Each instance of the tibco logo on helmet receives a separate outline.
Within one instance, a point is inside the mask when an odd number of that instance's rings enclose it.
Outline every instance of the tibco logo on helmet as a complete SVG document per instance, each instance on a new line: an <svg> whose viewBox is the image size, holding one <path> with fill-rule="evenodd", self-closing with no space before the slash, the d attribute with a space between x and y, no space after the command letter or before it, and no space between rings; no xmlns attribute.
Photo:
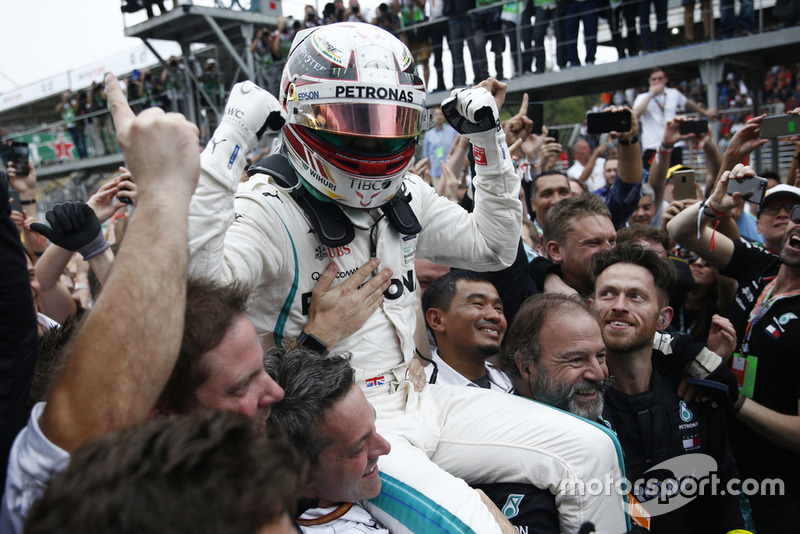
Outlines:
<svg viewBox="0 0 800 534"><path fill-rule="evenodd" d="M373 208L383 205L400 190L404 176L412 164L415 146L421 131L432 125L431 113L425 108L426 96L424 85L406 46L389 32L370 24L346 22L302 30L296 35L283 72L279 99L287 113L287 123L282 130L290 161L306 187L314 194L350 207Z"/></svg>

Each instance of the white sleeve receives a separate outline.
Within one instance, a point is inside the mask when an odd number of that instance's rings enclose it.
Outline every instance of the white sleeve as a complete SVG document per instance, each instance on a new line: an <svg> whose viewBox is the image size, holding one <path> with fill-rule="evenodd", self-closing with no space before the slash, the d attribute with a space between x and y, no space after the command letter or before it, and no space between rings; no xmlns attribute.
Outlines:
<svg viewBox="0 0 800 534"><path fill-rule="evenodd" d="M32 506L43 494L51 479L67 467L70 457L68 453L48 440L41 430L38 423L45 406L44 401L35 405L31 413L28 424L16 437L9 456L6 483L0 514L0 534L17 534L23 531L25 521Z"/></svg>
<svg viewBox="0 0 800 534"><path fill-rule="evenodd" d="M437 195L435 191L416 176L411 176L409 180L414 186L412 193L412 204L419 196L420 210L415 209L422 227L416 255L453 267L471 269L479 271L497 271L509 266L514 261L521 232L522 206L519 198L520 178L512 168L496 176L477 175L475 179L475 205L473 213L469 213L460 206L445 198Z"/></svg>
<svg viewBox="0 0 800 534"><path fill-rule="evenodd" d="M255 140L246 139L244 134L222 124L201 155L201 175L190 205L189 222L189 271L191 275L227 281L239 281L252 285L277 274L283 265L279 258L287 257L286 243L287 233L280 223L275 224L276 217L264 200L263 191L270 188L265 177L255 177L240 185L240 178L245 165L245 154Z"/></svg>

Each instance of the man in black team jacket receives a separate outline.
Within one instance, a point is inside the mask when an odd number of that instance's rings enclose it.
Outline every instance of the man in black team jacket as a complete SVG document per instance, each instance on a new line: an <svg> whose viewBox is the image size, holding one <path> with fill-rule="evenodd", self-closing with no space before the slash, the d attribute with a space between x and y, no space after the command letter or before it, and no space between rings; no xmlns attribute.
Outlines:
<svg viewBox="0 0 800 534"><path fill-rule="evenodd" d="M626 474L632 485L631 491L652 516L651 532L682 532L725 533L745 526L739 508L739 497L727 491L729 480L739 477L728 441L724 410L717 405L685 401L677 394L681 375L670 374L663 366L654 365L654 359L664 358L654 346L656 331L664 328L671 318L672 310L667 304L668 294L675 281L675 272L671 264L648 249L626 243L594 256L593 269L596 278L593 304L599 315L608 368L615 381L606 394L603 415L615 429L625 455ZM705 486L705 493L682 505L667 481L692 476L700 481L707 474L718 477L725 494L711 495L711 485Z"/></svg>
<svg viewBox="0 0 800 534"><path fill-rule="evenodd" d="M728 224L730 210L743 202L741 194L726 195L729 179L745 180L756 175L750 167L739 165L723 174L707 202L688 207L668 224L668 231L681 245L699 254L724 275L738 279L739 285L730 316L737 332L739 350L731 363L739 381L741 395L734 406L735 420L731 435L733 447L743 479L752 478L760 482L759 490L749 497L758 534L800 532L800 418L797 413L800 402L800 376L798 369L797 348L800 343L800 243L800 210L796 205L784 233L780 254L776 256L738 240L734 241L712 230L709 221L722 219L719 224ZM783 494L771 495L768 480L783 481ZM711 251L712 237L716 247Z"/></svg>

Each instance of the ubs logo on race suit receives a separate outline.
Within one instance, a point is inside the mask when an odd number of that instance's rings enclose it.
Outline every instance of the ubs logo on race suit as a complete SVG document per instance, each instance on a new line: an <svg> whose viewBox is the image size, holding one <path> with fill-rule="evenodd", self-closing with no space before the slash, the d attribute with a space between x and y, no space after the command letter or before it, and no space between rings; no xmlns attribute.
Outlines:
<svg viewBox="0 0 800 534"><path fill-rule="evenodd" d="M333 248L329 247L318 246L315 250L315 258L318 260L322 260L327 257L332 258L337 258L349 255L351 251L350 247L346 246L334 247ZM320 273L314 273L317 275ZM318 275L316 279L314 280L318 279Z"/></svg>

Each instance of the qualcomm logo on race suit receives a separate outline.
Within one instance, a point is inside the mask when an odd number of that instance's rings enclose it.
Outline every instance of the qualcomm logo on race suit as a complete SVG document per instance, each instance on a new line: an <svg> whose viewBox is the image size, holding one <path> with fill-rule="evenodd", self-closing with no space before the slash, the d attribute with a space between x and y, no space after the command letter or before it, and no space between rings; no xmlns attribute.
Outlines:
<svg viewBox="0 0 800 534"><path fill-rule="evenodd" d="M681 455L658 464L647 471L634 484L634 493L651 516L662 515L674 511L690 502L701 495L711 495L712 473L716 475L718 465L715 459L709 455L696 453ZM649 478L647 473L654 473ZM661 472L657 476L654 472ZM668 475L661 474L668 471Z"/></svg>
<svg viewBox="0 0 800 534"><path fill-rule="evenodd" d="M387 290L383 293L385 298L389 300L395 300L401 297L407 289L412 292L416 290L415 274L413 269L405 272L402 278L393 278L390 280L391 284ZM312 296L312 292L308 292L301 295L302 315L308 315ZM354 268L350 270L336 272L336 279L344 279L348 278L358 270ZM312 279L316 281L320 278L321 272L312 272Z"/></svg>

